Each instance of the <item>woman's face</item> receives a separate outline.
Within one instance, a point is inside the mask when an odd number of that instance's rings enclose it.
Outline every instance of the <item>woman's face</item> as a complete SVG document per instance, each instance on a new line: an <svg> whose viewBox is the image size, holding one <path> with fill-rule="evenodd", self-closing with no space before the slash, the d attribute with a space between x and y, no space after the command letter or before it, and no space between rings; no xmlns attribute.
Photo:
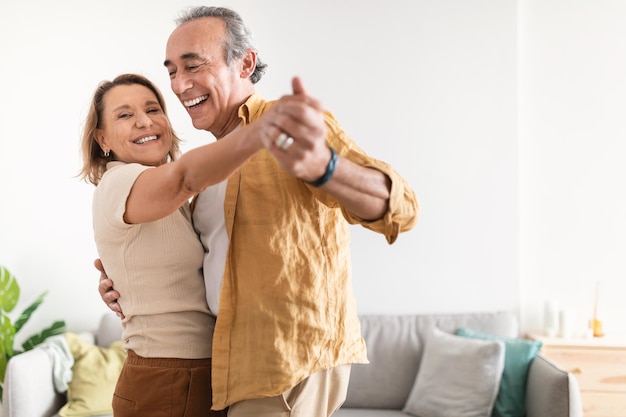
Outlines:
<svg viewBox="0 0 626 417"><path fill-rule="evenodd" d="M145 86L137 84L117 85L104 94L104 107L101 117L102 128L96 131L97 140L103 150L112 152L115 160L131 163L140 163L144 165L157 166L165 163L172 144L172 137L168 119L153 92Z"/></svg>

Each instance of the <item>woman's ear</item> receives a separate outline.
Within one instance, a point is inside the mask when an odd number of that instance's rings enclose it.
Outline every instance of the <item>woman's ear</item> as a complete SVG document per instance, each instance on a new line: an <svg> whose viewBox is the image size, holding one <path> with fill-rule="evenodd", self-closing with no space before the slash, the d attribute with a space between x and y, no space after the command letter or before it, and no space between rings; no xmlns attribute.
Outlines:
<svg viewBox="0 0 626 417"><path fill-rule="evenodd" d="M97 129L94 133L94 138L104 153L106 153L110 152L110 146L109 148L106 142L106 139L101 129Z"/></svg>
<svg viewBox="0 0 626 417"><path fill-rule="evenodd" d="M242 59L241 76L243 78L250 78L254 71L256 67L257 55L252 49L248 49Z"/></svg>

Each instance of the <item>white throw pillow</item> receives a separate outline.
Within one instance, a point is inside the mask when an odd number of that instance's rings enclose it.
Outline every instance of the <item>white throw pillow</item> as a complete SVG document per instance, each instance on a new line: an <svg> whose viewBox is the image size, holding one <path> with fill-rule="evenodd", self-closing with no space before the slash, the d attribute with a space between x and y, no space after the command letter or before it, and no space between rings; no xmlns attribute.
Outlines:
<svg viewBox="0 0 626 417"><path fill-rule="evenodd" d="M403 411L419 417L490 417L494 405L503 371L505 347L503 342L471 339L447 333L434 327L425 341L423 354L415 382Z"/></svg>

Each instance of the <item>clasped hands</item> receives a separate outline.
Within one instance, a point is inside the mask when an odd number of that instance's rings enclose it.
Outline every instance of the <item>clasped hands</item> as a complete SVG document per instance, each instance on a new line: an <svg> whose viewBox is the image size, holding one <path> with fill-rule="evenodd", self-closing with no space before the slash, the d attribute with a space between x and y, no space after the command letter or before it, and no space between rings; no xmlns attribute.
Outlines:
<svg viewBox="0 0 626 417"><path fill-rule="evenodd" d="M323 174L330 157L330 151L326 143L326 127L323 113L325 109L318 100L308 95L300 79L296 76L292 81L293 94L284 96L272 104L271 108L258 120L260 136L264 146L273 156L285 171L296 177L308 182L315 181Z"/></svg>

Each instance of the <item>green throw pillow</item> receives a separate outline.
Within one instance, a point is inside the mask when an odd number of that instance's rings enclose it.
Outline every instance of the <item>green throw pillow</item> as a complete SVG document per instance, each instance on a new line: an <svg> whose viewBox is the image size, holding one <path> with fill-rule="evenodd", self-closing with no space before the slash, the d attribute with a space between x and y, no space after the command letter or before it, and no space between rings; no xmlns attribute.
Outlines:
<svg viewBox="0 0 626 417"><path fill-rule="evenodd" d="M59 411L59 415L63 417L85 417L106 414L112 414L112 400L114 389L127 353L122 346L122 341L115 342L107 348L96 346L84 340L76 334L70 333L65 333L65 337L75 362L72 368L73 377L68 387L67 395L68 401Z"/></svg>
<svg viewBox="0 0 626 417"><path fill-rule="evenodd" d="M526 385L529 367L543 344L539 341L503 337L490 334L477 332L466 328L461 328L457 330L456 334L461 336L486 340L498 340L504 342L505 346L505 352L504 369L497 398L496 399L492 415L496 417L524 417L526 413L525 399L526 395Z"/></svg>

